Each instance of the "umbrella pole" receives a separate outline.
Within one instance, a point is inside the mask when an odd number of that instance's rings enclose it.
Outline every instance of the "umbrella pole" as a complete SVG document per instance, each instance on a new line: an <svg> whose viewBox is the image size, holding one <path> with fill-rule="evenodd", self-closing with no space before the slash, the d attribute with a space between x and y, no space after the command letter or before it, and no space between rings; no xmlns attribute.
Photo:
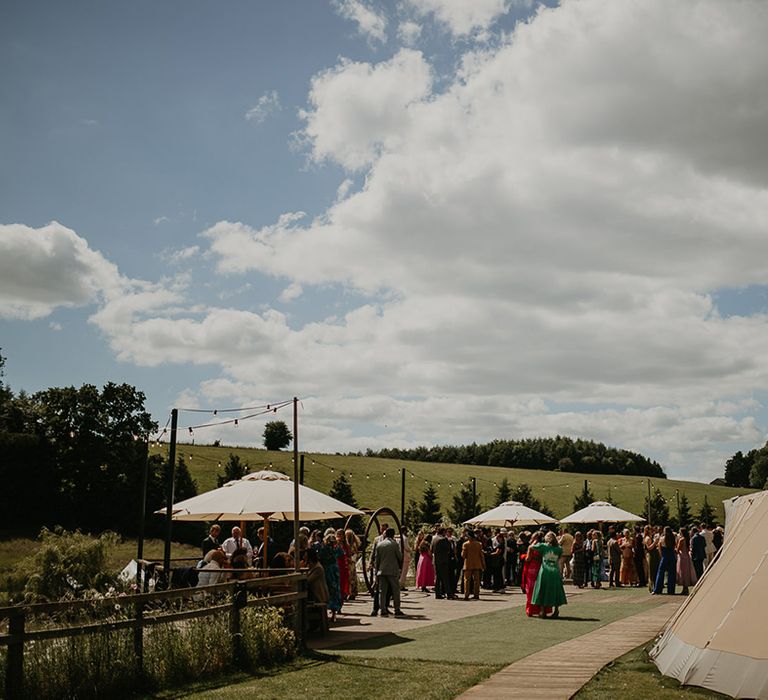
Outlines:
<svg viewBox="0 0 768 700"><path fill-rule="evenodd" d="M264 522L263 547L262 568L267 569L268 567L268 535L269 519L265 517Z"/></svg>

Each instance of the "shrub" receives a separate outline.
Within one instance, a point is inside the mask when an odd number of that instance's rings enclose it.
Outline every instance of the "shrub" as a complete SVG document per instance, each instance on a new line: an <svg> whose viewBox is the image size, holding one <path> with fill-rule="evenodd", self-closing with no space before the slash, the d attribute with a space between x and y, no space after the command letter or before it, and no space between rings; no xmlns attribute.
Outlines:
<svg viewBox="0 0 768 700"><path fill-rule="evenodd" d="M44 527L39 534L43 544L38 551L20 562L14 568L14 581L24 580L24 594L28 601L59 599L66 596L74 596L88 589L102 590L115 583L115 577L106 571L107 552L119 543L120 539L115 533L105 532L97 538L77 531L69 532L57 527L53 532Z"/></svg>
<svg viewBox="0 0 768 700"><path fill-rule="evenodd" d="M275 608L270 607L258 609L248 608L241 611L241 623L243 664L250 669L275 665L293 658L296 653L296 641L294 632L284 626L282 610Z"/></svg>

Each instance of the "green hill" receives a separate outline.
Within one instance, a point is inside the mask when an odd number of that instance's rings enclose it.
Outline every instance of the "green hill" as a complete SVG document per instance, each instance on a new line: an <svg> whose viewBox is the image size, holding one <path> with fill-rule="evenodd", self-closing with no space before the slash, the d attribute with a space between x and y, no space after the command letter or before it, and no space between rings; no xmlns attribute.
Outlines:
<svg viewBox="0 0 768 700"><path fill-rule="evenodd" d="M475 476L481 508L486 509L495 506L496 484L506 477L512 486L522 482L529 483L537 497L551 508L559 518L571 513L574 496L582 490L585 478L596 500L605 500L609 494L618 506L641 515L648 486L644 477L567 473L525 469L404 461L379 458L305 453L305 485L326 493L341 470L348 476L359 506L366 508L391 507L399 514L401 481L399 470L404 467L407 471L406 488L406 502L412 498L420 500L427 483L432 483L437 489L443 514L452 506L452 497L468 479ZM217 475L221 473L230 453L237 454L254 471L271 467L292 476L292 452L269 452L262 449L238 447L220 447L179 444L176 453L183 454L200 493L215 488ZM651 478L652 489L658 488L668 501L670 516L677 513L676 492L687 496L693 515L697 515L706 495L710 504L717 509L719 522L724 520L722 500L753 490L718 486L695 482ZM167 454L168 444L152 448L152 453Z"/></svg>

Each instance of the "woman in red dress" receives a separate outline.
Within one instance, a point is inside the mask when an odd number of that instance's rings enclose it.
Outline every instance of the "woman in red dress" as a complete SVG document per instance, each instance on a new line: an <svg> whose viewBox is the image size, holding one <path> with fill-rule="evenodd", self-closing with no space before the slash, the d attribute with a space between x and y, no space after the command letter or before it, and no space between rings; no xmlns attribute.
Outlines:
<svg viewBox="0 0 768 700"><path fill-rule="evenodd" d="M532 604L532 598L539 570L542 563L542 554L533 546L540 542L541 538L540 532L535 532L531 537L525 560L521 582L521 589L526 595L526 614L528 617L539 616L541 612L541 607L537 605ZM547 615L551 612L551 608L545 608L543 613Z"/></svg>
<svg viewBox="0 0 768 700"><path fill-rule="evenodd" d="M350 553L349 546L346 540L344 528L336 530L337 548L337 561L339 569L341 596L342 601L348 600L350 595L350 583L349 560Z"/></svg>

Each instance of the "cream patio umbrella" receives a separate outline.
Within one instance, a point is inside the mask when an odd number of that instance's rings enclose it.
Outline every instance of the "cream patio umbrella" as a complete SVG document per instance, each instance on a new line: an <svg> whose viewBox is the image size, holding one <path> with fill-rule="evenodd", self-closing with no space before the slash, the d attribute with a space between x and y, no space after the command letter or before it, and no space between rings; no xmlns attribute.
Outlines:
<svg viewBox="0 0 768 700"><path fill-rule="evenodd" d="M519 526L538 525L557 522L555 519L526 506L516 501L508 501L486 512L467 520L464 524L495 526Z"/></svg>
<svg viewBox="0 0 768 700"><path fill-rule="evenodd" d="M182 521L245 521L264 520L265 527L264 542L267 541L268 521L294 520L294 485L287 475L277 472L265 470L248 474L238 480L231 481L218 488L174 504L172 508L172 519ZM298 520L315 520L330 519L352 515L365 515L362 511L320 492L299 484L299 511L297 515ZM166 514L166 508L154 511L158 514ZM265 551L264 562L268 559Z"/></svg>
<svg viewBox="0 0 768 700"><path fill-rule="evenodd" d="M560 520L561 524L585 523L638 522L644 521L644 518L619 508L609 503L598 501L592 503L588 506Z"/></svg>

